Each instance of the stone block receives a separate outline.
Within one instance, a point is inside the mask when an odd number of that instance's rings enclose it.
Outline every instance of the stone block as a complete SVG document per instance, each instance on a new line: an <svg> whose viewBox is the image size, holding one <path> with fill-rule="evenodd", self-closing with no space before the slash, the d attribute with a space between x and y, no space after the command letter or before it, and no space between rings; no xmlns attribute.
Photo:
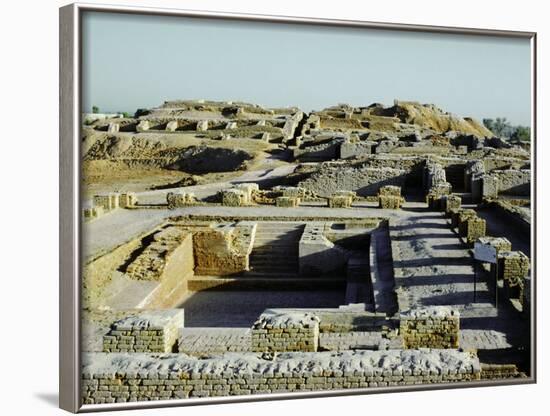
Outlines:
<svg viewBox="0 0 550 416"><path fill-rule="evenodd" d="M511 286L514 286L528 275L530 264L529 258L521 251L512 251L502 250L498 252L499 272L499 278L501 279L510 281Z"/></svg>
<svg viewBox="0 0 550 416"><path fill-rule="evenodd" d="M497 177L492 175L483 175L481 178L481 193L482 198L494 199L498 197L499 187L499 181Z"/></svg>
<svg viewBox="0 0 550 416"><path fill-rule="evenodd" d="M146 352L169 353L174 352L174 348L177 344L179 333L184 324L184 311L181 309L168 309L164 310L151 310L137 313L133 312L128 316L112 323L109 332L103 337L103 347L105 352L111 352L121 350L129 352Z"/></svg>
<svg viewBox="0 0 550 416"><path fill-rule="evenodd" d="M379 208L388 209L399 209L401 206L403 202L403 198L399 196L385 195L381 195L378 197L379 207Z"/></svg>
<svg viewBox="0 0 550 416"><path fill-rule="evenodd" d="M148 120L141 120L136 127L136 131L139 132L144 132L149 130L150 128L150 124Z"/></svg>
<svg viewBox="0 0 550 416"><path fill-rule="evenodd" d="M501 251L511 251L512 247L511 242L507 239L503 237L492 237L486 236L478 238L477 242L484 245L488 245L496 248L497 254Z"/></svg>
<svg viewBox="0 0 550 416"><path fill-rule="evenodd" d="M93 200L94 206L100 206L106 211L114 210L119 207L119 193L108 193L110 194L94 195Z"/></svg>
<svg viewBox="0 0 550 416"><path fill-rule="evenodd" d="M328 199L328 206L331 208L349 208L352 206L353 198L349 196L341 195L343 196L333 196L329 198Z"/></svg>
<svg viewBox="0 0 550 416"><path fill-rule="evenodd" d="M176 131L178 127L178 122L175 120L171 120L173 121L168 122L165 128L166 131Z"/></svg>
<svg viewBox="0 0 550 416"><path fill-rule="evenodd" d="M131 192L126 192L128 193L124 193L120 194L119 199L119 206L123 208L127 208L136 206L137 201L137 197L135 193Z"/></svg>
<svg viewBox="0 0 550 416"><path fill-rule="evenodd" d="M459 224L465 220L465 219L470 217L474 217L477 215L475 211L471 209L466 209L462 208L457 210L452 211L451 216L451 227L455 228L459 226Z"/></svg>
<svg viewBox="0 0 550 416"><path fill-rule="evenodd" d="M251 203L253 200L253 196L258 190L259 192L259 185L255 183L241 183L234 186L234 189L237 189L243 191L246 195L246 199L245 203Z"/></svg>
<svg viewBox="0 0 550 416"><path fill-rule="evenodd" d="M238 189L230 189L228 190L222 191L222 205L227 206L245 206L247 203L247 194L245 191Z"/></svg>
<svg viewBox="0 0 550 416"><path fill-rule="evenodd" d="M84 219L87 220L92 220L98 218L104 214L104 210L102 206L97 206L95 207L87 208L83 210Z"/></svg>
<svg viewBox="0 0 550 416"><path fill-rule="evenodd" d="M281 192L283 197L290 197L304 199L306 195L306 189L301 187L287 186L278 186L273 188L274 191Z"/></svg>
<svg viewBox="0 0 550 416"><path fill-rule="evenodd" d="M403 312L400 316L400 324L399 331L403 341L403 347L406 349L431 348L454 349L459 347L460 315L458 311L446 306L434 306L432 307L421 308Z"/></svg>
<svg viewBox="0 0 550 416"><path fill-rule="evenodd" d="M459 234L466 238L466 242L470 244L475 242L478 238L485 236L486 232L486 221L478 217L468 217L463 221L459 223Z"/></svg>
<svg viewBox="0 0 550 416"><path fill-rule="evenodd" d="M457 195L447 195L442 198L442 209L448 214L454 209L459 209L461 206L461 197Z"/></svg>
<svg viewBox="0 0 550 416"><path fill-rule="evenodd" d="M380 187L378 194L380 196L396 196L400 197L401 195L401 187L397 186L389 185L384 186Z"/></svg>
<svg viewBox="0 0 550 416"><path fill-rule="evenodd" d="M352 201L356 199L357 197L357 193L353 191L342 190L338 190L332 195L335 196L344 196L348 197L352 199Z"/></svg>
<svg viewBox="0 0 550 416"><path fill-rule="evenodd" d="M176 191L172 192L169 192L166 197L168 208L171 209L193 205L197 202L195 197L193 193L182 191Z"/></svg>
<svg viewBox="0 0 550 416"><path fill-rule="evenodd" d="M279 207L295 207L299 206L300 202L300 198L294 197L288 197L282 196L276 198L276 206Z"/></svg>
<svg viewBox="0 0 550 416"><path fill-rule="evenodd" d="M430 188L430 192L433 192L441 196L446 195L450 195L452 192L452 185L448 182L440 182L435 184Z"/></svg>
<svg viewBox="0 0 550 416"><path fill-rule="evenodd" d="M313 314L306 312L299 312L280 313L275 313L269 312L263 313L253 325L252 330L252 351L261 352L287 352L291 351L314 352L318 351L319 341L319 318Z"/></svg>
<svg viewBox="0 0 550 416"><path fill-rule="evenodd" d="M199 131L207 131L209 127L208 120L202 120L197 122L196 130Z"/></svg>
<svg viewBox="0 0 550 416"><path fill-rule="evenodd" d="M120 127L119 123L109 123L107 130L108 133L117 133L120 131Z"/></svg>

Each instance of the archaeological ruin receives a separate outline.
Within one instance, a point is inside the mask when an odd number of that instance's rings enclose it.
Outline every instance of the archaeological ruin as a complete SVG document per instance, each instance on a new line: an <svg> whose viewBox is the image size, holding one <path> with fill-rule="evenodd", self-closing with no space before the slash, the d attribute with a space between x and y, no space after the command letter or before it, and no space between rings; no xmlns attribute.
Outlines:
<svg viewBox="0 0 550 416"><path fill-rule="evenodd" d="M155 108L139 110L134 117L87 119L82 128L83 230L82 315L82 403L94 404L205 397L382 388L391 386L461 384L528 379L531 375L532 270L531 265L531 150L528 142L519 144L495 135L478 121L445 112L431 104L395 100L391 107L376 103L361 108L343 104L307 113L296 107L268 108L243 102L186 100L168 101Z"/></svg>

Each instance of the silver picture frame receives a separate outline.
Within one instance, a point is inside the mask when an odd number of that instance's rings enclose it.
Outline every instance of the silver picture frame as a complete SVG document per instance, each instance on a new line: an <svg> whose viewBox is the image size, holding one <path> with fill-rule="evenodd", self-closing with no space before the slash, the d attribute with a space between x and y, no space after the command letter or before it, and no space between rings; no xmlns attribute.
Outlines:
<svg viewBox="0 0 550 416"><path fill-rule="evenodd" d="M411 32L482 35L501 37L529 39L531 46L532 160L533 182L536 182L537 113L536 90L537 75L536 66L537 34L533 32L482 29L478 28L446 27L360 21L262 15L188 10L75 3L59 8L60 62L59 80L60 84L60 140L59 151L60 163L59 224L60 242L59 311L59 407L70 412L84 412L222 403L319 397L457 388L480 386L492 386L537 383L536 330L537 317L536 312L537 280L536 255L536 189L532 183L532 214L531 245L534 253L532 257L533 299L531 306L531 376L525 379L503 380L491 382L470 382L466 385L462 384L415 385L404 387L382 387L374 389L355 389L214 398L205 398L112 404L82 405L80 390L81 371L80 366L81 312L80 308L81 260L81 201L80 147L82 62L81 47L82 38L81 25L82 14L86 12L96 12L235 20L245 22L291 23L301 25L312 25L392 30L403 32Z"/></svg>

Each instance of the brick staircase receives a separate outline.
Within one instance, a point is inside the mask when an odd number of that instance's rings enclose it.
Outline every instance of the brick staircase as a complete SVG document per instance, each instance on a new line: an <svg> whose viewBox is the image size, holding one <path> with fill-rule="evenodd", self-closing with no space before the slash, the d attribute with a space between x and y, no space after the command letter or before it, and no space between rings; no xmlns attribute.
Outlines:
<svg viewBox="0 0 550 416"><path fill-rule="evenodd" d="M247 276L266 275L297 275L299 266L299 241L302 235L304 228L304 224L293 222L260 222L258 226L252 252L250 256L250 271L244 274Z"/></svg>

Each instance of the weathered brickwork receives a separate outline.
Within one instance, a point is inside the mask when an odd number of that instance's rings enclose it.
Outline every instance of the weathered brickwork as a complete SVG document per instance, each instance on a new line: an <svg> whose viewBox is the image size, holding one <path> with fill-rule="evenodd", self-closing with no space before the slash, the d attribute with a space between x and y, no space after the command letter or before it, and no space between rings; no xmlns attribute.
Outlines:
<svg viewBox="0 0 550 416"><path fill-rule="evenodd" d="M397 186L388 185L386 186L382 186L379 190L378 195L381 196L392 196L401 197L401 187Z"/></svg>
<svg viewBox="0 0 550 416"><path fill-rule="evenodd" d="M121 208L126 208L133 207L135 206L137 202L137 198L136 194L132 192L127 192L129 193L124 193L120 194L119 200L119 204Z"/></svg>
<svg viewBox="0 0 550 416"><path fill-rule="evenodd" d="M98 195L93 196L93 202L94 206L101 206L105 211L109 211L115 209L119 207L119 194L115 193L108 193L110 194Z"/></svg>
<svg viewBox="0 0 550 416"><path fill-rule="evenodd" d="M364 167L356 167L326 163L323 163L318 171L314 172L311 176L299 183L299 186L314 192L319 195L324 197L328 197L332 195L337 191L342 189L355 191L360 196L376 195L381 186L390 185L402 186L406 177L406 171L398 169L384 168L379 169Z"/></svg>
<svg viewBox="0 0 550 416"><path fill-rule="evenodd" d="M513 378L517 378L522 376L515 364L489 364L481 363L481 372L480 376L482 380L491 380Z"/></svg>
<svg viewBox="0 0 550 416"><path fill-rule="evenodd" d="M276 206L279 207L288 207L290 208L299 206L300 202L300 198L296 197L281 196L276 198Z"/></svg>
<svg viewBox="0 0 550 416"><path fill-rule="evenodd" d="M319 342L319 318L312 314L308 313L292 312L294 313L271 314L263 313L254 324L252 328L252 351L263 352L287 352L291 351L314 352L318 350Z"/></svg>
<svg viewBox="0 0 550 416"><path fill-rule="evenodd" d="M184 270L193 270L193 258L192 237L189 232L178 227L169 227L152 235L152 242L127 266L126 273L130 278L138 280L153 280L160 281L168 275L176 274L182 277L185 275Z"/></svg>
<svg viewBox="0 0 550 416"><path fill-rule="evenodd" d="M459 312L447 307L428 307L430 308L416 309L402 313L400 317L400 334L403 340L403 347L407 349L424 348L458 348L459 344L459 335L460 319Z"/></svg>
<svg viewBox="0 0 550 416"><path fill-rule="evenodd" d="M487 236L485 237L481 237L477 240L480 244L492 246L496 249L497 253L501 251L510 251L512 247L511 242L507 239L503 237L491 237Z"/></svg>
<svg viewBox="0 0 550 416"><path fill-rule="evenodd" d="M162 354L158 355L140 354L87 353L83 355L82 382L82 401L87 404L144 401L170 399L314 391L335 389L368 388L393 386L460 382L479 380L481 375L479 359L474 354L452 350L406 350L368 351L359 351L304 353L280 353L272 360L263 359L256 353L235 353L204 359L193 358L182 354Z"/></svg>
<svg viewBox="0 0 550 416"><path fill-rule="evenodd" d="M238 189L230 189L222 191L222 205L227 206L244 206L249 203L246 190Z"/></svg>
<svg viewBox="0 0 550 416"><path fill-rule="evenodd" d="M112 324L109 332L103 336L103 352L147 352L168 353L173 352L173 349L177 342L179 332L184 324L184 311L181 309L173 309L171 310L153 310L141 312L137 315L124 318L116 321Z"/></svg>
<svg viewBox="0 0 550 416"><path fill-rule="evenodd" d="M501 251L498 253L499 271L499 277L504 280L504 285L508 298L518 299L523 305L525 301L525 296L524 292L525 288L525 279L529 272L530 264L529 259L525 254L520 251Z"/></svg>
<svg viewBox="0 0 550 416"><path fill-rule="evenodd" d="M328 199L328 206L331 208L350 208L352 204L353 200L353 198L349 196L341 195L336 195L329 198Z"/></svg>
<svg viewBox="0 0 550 416"><path fill-rule="evenodd" d="M461 207L461 203L462 201L460 196L456 195L449 195L442 198L442 207L441 207L446 213L450 213L452 209L458 209Z"/></svg>
<svg viewBox="0 0 550 416"><path fill-rule="evenodd" d="M195 197L193 193L182 191L177 191L173 192L169 192L166 198L169 210L180 207L184 207L195 204L197 202Z"/></svg>
<svg viewBox="0 0 550 416"><path fill-rule="evenodd" d="M379 195L378 200L379 204L379 208L388 209L399 209L401 206L403 202L403 198L401 196L383 195Z"/></svg>
<svg viewBox="0 0 550 416"><path fill-rule="evenodd" d="M473 243L479 238L485 236L486 232L486 222L485 220L475 216L474 216L463 219L465 220L459 223L459 233L465 238L468 243Z"/></svg>
<svg viewBox="0 0 550 416"><path fill-rule="evenodd" d="M83 211L84 219L87 221L91 220L96 219L102 216L105 212L102 206L95 206L97 207L85 208Z"/></svg>
<svg viewBox="0 0 550 416"><path fill-rule="evenodd" d="M475 211L471 209L467 209L461 208L457 210L453 210L451 213L451 226L454 228L458 227L460 223L466 220L467 218L474 217L477 215Z"/></svg>
<svg viewBox="0 0 550 416"><path fill-rule="evenodd" d="M195 262L195 274L200 275L221 276L228 275L245 271L249 269L249 257L253 246L256 230L256 222L241 221L236 224L227 224L217 227L213 226L196 230L193 234L193 251Z"/></svg>

